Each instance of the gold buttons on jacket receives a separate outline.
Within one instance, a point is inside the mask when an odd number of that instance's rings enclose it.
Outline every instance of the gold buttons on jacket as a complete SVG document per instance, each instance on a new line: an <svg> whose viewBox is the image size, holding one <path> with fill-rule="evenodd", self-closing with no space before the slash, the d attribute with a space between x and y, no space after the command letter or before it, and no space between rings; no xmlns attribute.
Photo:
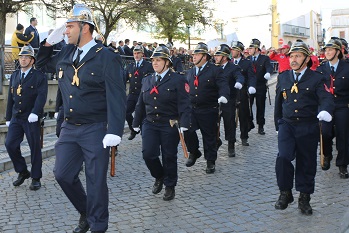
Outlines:
<svg viewBox="0 0 349 233"><path fill-rule="evenodd" d="M154 97L154 101L155 100L158 98Z"/></svg>
<svg viewBox="0 0 349 233"><path fill-rule="evenodd" d="M74 97L71 95L68 97L71 99Z"/></svg>
<svg viewBox="0 0 349 233"><path fill-rule="evenodd" d="M297 101L297 99L294 99L295 104Z"/></svg>
<svg viewBox="0 0 349 233"><path fill-rule="evenodd" d="M298 113L298 110L296 108L295 113Z"/></svg>
<svg viewBox="0 0 349 233"><path fill-rule="evenodd" d="M73 112L73 109L70 109L70 112Z"/></svg>
<svg viewBox="0 0 349 233"><path fill-rule="evenodd" d="M22 102L19 102L20 105Z"/></svg>
<svg viewBox="0 0 349 233"><path fill-rule="evenodd" d="M157 106L155 106L154 109L157 109Z"/></svg>
<svg viewBox="0 0 349 233"><path fill-rule="evenodd" d="M20 109L19 112L22 112Z"/></svg>

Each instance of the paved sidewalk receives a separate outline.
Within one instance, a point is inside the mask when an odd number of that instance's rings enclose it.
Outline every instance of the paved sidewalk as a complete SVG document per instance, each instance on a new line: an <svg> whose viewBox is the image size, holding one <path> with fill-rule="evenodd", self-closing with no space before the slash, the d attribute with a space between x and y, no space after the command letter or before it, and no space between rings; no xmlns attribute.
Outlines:
<svg viewBox="0 0 349 233"><path fill-rule="evenodd" d="M108 177L110 193L110 218L108 232L133 233L137 232L162 233L174 232L178 233L193 232L290 232L325 233L345 232L348 228L348 219L349 195L348 180L339 179L338 170L333 164L330 170L325 172L318 166L315 192L312 196L311 204L314 211L313 216L305 216L300 214L297 208L298 193L294 190L295 201L284 211L274 210L274 204L278 197L274 166L277 152L277 136L275 132L273 121L274 90L275 84L269 88L272 99L271 107L267 102L266 117L266 135L259 135L254 128L250 133L249 137L250 146L243 147L239 139L236 145L236 158L226 157L227 141L222 145L219 151L216 173L209 175L205 173L205 160L201 157L194 166L190 168L185 167L185 161L180 145L179 149L179 180L176 189L176 198L168 203L162 200L163 190L160 194L152 195L151 188L154 181L144 163L141 152L141 138L138 134L135 139L131 141L127 140L128 133L124 136L116 158L116 177ZM78 214L62 192L53 175L54 157L49 157L43 161L43 187L37 191L29 191L29 180L19 187L13 187L12 182L17 176L13 169L8 170L0 173L0 232L8 233L23 232L72 232L79 218ZM81 175L82 180L86 179Z"/></svg>

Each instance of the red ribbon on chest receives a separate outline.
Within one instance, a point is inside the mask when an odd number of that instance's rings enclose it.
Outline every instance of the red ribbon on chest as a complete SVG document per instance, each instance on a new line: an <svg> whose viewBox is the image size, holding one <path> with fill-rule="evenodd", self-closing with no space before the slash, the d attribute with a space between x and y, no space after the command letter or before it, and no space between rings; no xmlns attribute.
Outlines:
<svg viewBox="0 0 349 233"><path fill-rule="evenodd" d="M194 83L194 87L195 85L197 87L199 83L198 76L197 75L193 76L195 77Z"/></svg>
<svg viewBox="0 0 349 233"><path fill-rule="evenodd" d="M157 89L157 86L155 86L151 89L150 94L151 94L155 92L156 94L160 94L159 93Z"/></svg>
<svg viewBox="0 0 349 233"><path fill-rule="evenodd" d="M139 73L137 69L134 73L134 76L139 76Z"/></svg>
<svg viewBox="0 0 349 233"><path fill-rule="evenodd" d="M333 89L334 85L334 80L336 78L332 75L330 75L330 88L328 88L326 84L324 84L325 90L333 95L334 93L334 87Z"/></svg>

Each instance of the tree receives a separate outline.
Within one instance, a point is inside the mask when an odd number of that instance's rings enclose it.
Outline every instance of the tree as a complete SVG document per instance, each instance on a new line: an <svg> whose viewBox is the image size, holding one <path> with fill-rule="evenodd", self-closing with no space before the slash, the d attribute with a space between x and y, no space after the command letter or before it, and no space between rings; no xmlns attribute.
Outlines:
<svg viewBox="0 0 349 233"><path fill-rule="evenodd" d="M208 7L207 0L156 0L147 6L148 18L155 17L156 20L155 30L158 38L167 38L168 41L172 43L174 39L182 41L182 42L186 40L188 36L187 27L193 25L199 25L206 26L210 25L210 21L212 16L212 11Z"/></svg>
<svg viewBox="0 0 349 233"><path fill-rule="evenodd" d="M5 38L6 20L6 16L9 14L14 14L21 10L23 10L23 8L25 5L25 3L32 2L35 0L23 0L19 1L5 0L0 0L2 2L0 5L0 45L3 45L5 42Z"/></svg>

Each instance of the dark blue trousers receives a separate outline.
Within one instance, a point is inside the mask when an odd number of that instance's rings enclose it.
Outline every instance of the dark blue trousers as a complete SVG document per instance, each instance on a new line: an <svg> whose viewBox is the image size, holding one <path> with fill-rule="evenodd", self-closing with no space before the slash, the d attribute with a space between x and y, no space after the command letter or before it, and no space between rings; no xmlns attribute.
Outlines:
<svg viewBox="0 0 349 233"><path fill-rule="evenodd" d="M249 106L250 105L249 98L247 92L247 88L245 85L239 92L240 99L240 103L238 107L239 109L239 113L240 133L240 138L243 139L248 139L248 127L251 116L251 110Z"/></svg>
<svg viewBox="0 0 349 233"><path fill-rule="evenodd" d="M164 178L164 185L169 187L176 186L178 178L177 157L178 150L179 136L178 130L175 126L171 127L169 123L154 123L144 120L142 127L142 148L143 158L151 174L155 178ZM159 158L160 154L160 148L161 149L162 161L162 165Z"/></svg>
<svg viewBox="0 0 349 233"><path fill-rule="evenodd" d="M221 118L223 118L224 127L225 139L225 140L230 141L235 143L236 141L236 123L235 119L236 113L236 99L229 99L228 103L226 104L221 104Z"/></svg>
<svg viewBox="0 0 349 233"><path fill-rule="evenodd" d="M334 116L332 121L334 125L335 129L333 133L332 137L323 137L324 155L332 157L332 147L333 137L336 137L336 147L338 154L336 160L336 166L347 166L349 163L349 110L348 106L338 107L336 106L334 113Z"/></svg>
<svg viewBox="0 0 349 233"><path fill-rule="evenodd" d="M55 178L68 198L77 210L81 213L86 213L88 222L92 231L107 231L109 214L108 209L108 197L107 174L109 159L109 148L104 149L102 141L107 131L107 126L105 122L90 124L84 124L79 126L63 122L60 135L55 145L56 161L54 170ZM85 165L86 185L86 192L79 178L79 172L84 161Z"/></svg>
<svg viewBox="0 0 349 233"><path fill-rule="evenodd" d="M294 174L295 176L295 186L297 191L304 193L312 194L314 192L317 161L317 151L319 136L319 126L317 121L313 122L301 122L292 124L283 120L279 120L278 143L278 148L279 152L276 159L276 165L275 167L278 187L282 191L291 190L293 187ZM292 163L292 162L296 158L296 170Z"/></svg>
<svg viewBox="0 0 349 233"><path fill-rule="evenodd" d="M265 113L266 101L266 97L267 89L265 88L258 88L256 94L250 95L250 104L252 108L254 101L254 97L256 100L256 121L258 125L263 126L265 125ZM253 122L253 113L251 116L251 122Z"/></svg>
<svg viewBox="0 0 349 233"><path fill-rule="evenodd" d="M40 122L29 123L27 119L12 118L9 126L5 144L8 153L13 163L16 172L19 173L23 172L27 170L27 165L21 153L20 146L21 142L23 141L24 135L26 136L31 153L31 177L39 180L42 176L42 157L40 139Z"/></svg>
<svg viewBox="0 0 349 233"><path fill-rule="evenodd" d="M217 157L217 145L216 147L217 139L217 135L218 129L217 125L218 117L218 108L217 107L213 108L193 108L191 118L191 126L189 130L185 132L185 139L188 151L194 154L199 148L199 142L196 130L200 129L202 136L203 140L204 156L206 160L211 161L216 161Z"/></svg>
<svg viewBox="0 0 349 233"><path fill-rule="evenodd" d="M136 110L135 109L139 96L139 94L134 94L130 93L127 98L126 109L126 120L128 124L130 130L134 130L133 129L132 125L133 119L132 113Z"/></svg>

